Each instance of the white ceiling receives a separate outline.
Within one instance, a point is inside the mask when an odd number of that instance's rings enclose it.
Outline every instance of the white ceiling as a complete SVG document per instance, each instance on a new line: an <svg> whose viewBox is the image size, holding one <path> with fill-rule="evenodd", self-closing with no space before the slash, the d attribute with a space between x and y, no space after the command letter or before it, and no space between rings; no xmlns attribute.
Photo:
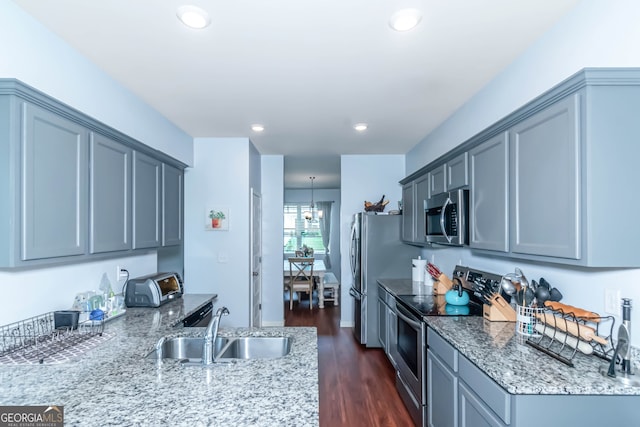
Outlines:
<svg viewBox="0 0 640 427"><path fill-rule="evenodd" d="M149 0L13 0L18 5L193 137L249 136L262 154L285 154L286 187L309 187L309 175L316 175L318 188L339 187L339 154L404 154L511 62L579 0ZM183 4L194 4L208 11L212 24L204 30L190 30L176 19L176 9ZM419 27L403 34L390 29L388 19L396 10L408 7L418 8L425 14ZM369 130L359 134L351 127L357 122L368 122ZM258 134L249 129L252 123L264 123L265 131ZM298 166L298 185L288 167Z"/></svg>

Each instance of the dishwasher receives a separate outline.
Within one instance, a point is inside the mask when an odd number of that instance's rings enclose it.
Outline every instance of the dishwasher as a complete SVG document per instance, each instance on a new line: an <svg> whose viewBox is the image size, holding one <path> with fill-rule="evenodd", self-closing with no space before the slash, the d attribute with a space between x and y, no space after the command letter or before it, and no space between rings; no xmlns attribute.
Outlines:
<svg viewBox="0 0 640 427"><path fill-rule="evenodd" d="M211 300L199 309L190 315L184 318L182 322L183 327L207 327L212 317L213 303Z"/></svg>

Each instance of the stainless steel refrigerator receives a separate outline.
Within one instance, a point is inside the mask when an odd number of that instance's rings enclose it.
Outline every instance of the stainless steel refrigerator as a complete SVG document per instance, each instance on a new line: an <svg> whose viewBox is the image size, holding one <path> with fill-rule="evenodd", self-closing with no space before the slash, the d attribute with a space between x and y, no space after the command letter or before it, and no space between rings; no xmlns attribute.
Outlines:
<svg viewBox="0 0 640 427"><path fill-rule="evenodd" d="M411 260L420 256L420 248L403 243L400 239L401 231L401 215L378 215L362 212L354 215L351 231L350 242L350 260L353 283L349 293L354 299L354 324L353 331L357 340L368 347L381 347L378 336L378 315L377 302L378 288L377 279L382 278L390 278L411 279Z"/></svg>

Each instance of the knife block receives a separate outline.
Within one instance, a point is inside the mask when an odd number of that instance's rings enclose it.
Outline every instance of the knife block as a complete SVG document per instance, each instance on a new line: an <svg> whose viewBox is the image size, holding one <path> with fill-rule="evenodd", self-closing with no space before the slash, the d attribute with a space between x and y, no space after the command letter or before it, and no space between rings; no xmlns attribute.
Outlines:
<svg viewBox="0 0 640 427"><path fill-rule="evenodd" d="M447 291L451 289L453 285L452 281L443 273L438 276L438 278L434 281L433 290L434 295L444 295Z"/></svg>
<svg viewBox="0 0 640 427"><path fill-rule="evenodd" d="M490 321L501 321L516 322L516 312L504 299L500 294L496 293L490 299L492 305L483 304L483 318L484 318Z"/></svg>

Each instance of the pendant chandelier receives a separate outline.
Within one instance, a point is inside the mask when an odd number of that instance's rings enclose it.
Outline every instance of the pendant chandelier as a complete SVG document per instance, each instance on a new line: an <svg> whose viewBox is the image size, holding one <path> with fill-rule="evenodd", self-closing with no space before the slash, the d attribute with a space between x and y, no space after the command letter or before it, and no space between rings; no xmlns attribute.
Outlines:
<svg viewBox="0 0 640 427"><path fill-rule="evenodd" d="M314 221L318 219L318 218L322 218L323 214L322 211L316 211L314 203L314 185L315 175L310 177L311 183L311 197L310 210L303 213L304 218L309 221Z"/></svg>

